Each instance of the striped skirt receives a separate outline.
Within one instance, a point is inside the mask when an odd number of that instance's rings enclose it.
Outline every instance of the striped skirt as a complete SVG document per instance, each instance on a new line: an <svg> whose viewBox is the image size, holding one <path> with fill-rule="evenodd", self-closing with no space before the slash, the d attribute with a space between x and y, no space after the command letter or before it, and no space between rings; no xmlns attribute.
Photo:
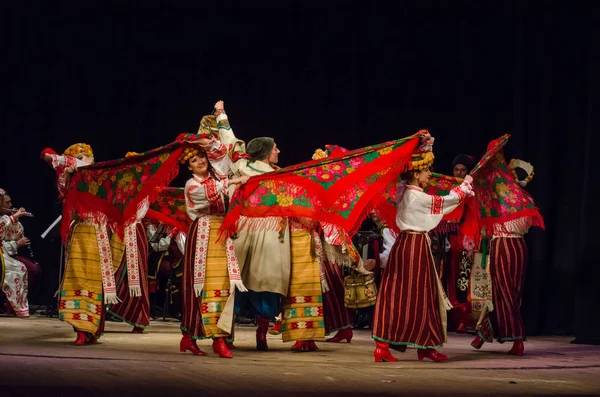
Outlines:
<svg viewBox="0 0 600 397"><path fill-rule="evenodd" d="M282 338L284 342L300 340L323 340L325 335L322 297L319 266L318 261L311 253L311 235L305 230L292 230L290 234L291 252L291 280L288 295L284 298L282 328Z"/></svg>
<svg viewBox="0 0 600 397"><path fill-rule="evenodd" d="M344 268L340 265L333 264L326 260L324 270L326 280L330 291L323 293L323 305L325 332L328 335L339 330L351 327L353 320L353 310L345 307L344 302L345 289L344 288Z"/></svg>
<svg viewBox="0 0 600 397"><path fill-rule="evenodd" d="M132 297L129 292L126 255L124 255L125 245L123 241L114 233L111 239L111 249L113 256L113 260L116 258L121 258L120 265L115 273L115 280L117 284L117 296L121 302L115 305L107 305L107 312L113 316L118 318L136 327L143 328L148 328L150 321L150 305L148 285L148 245L145 231L140 222L136 226L137 245L138 249L140 285L142 295L139 297Z"/></svg>
<svg viewBox="0 0 600 397"><path fill-rule="evenodd" d="M59 319L67 322L78 331L90 332L99 336L103 332L104 322L103 292L101 268L98 244L96 237L96 230L92 224L80 222L76 224L72 231L67 253L67 259L59 306Z"/></svg>
<svg viewBox="0 0 600 397"><path fill-rule="evenodd" d="M386 343L397 345L405 345L420 348L438 348L442 346L445 340L445 328L443 319L445 314L441 312L436 274L426 234L417 234L401 233L392 247L387 265L383 272L374 315L373 330L373 338Z"/></svg>
<svg viewBox="0 0 600 397"><path fill-rule="evenodd" d="M230 295L230 286L226 252L224 244L217 243L218 233L223 217L211 216L209 239L206 257L206 267L204 287L200 299L195 296L193 287L194 279L194 258L198 236L198 224L199 218L192 223L186 240L182 286L182 317L181 330L187 333L194 339L199 339L223 337L227 337L231 334L219 328L217 324Z"/></svg>
<svg viewBox="0 0 600 397"><path fill-rule="evenodd" d="M492 239L490 246L490 273L492 284L494 309L483 320L482 325L478 331L481 338L488 342L492 342L494 334L499 342L519 340L527 340L521 314L521 304L527 261L527 247L524 238L513 238L501 237Z"/></svg>

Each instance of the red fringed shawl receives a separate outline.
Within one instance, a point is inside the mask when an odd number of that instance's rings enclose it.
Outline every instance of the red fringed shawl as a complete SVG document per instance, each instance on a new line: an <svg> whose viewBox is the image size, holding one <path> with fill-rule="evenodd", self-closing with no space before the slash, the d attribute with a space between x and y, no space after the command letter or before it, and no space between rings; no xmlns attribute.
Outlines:
<svg viewBox="0 0 600 397"><path fill-rule="evenodd" d="M526 229L532 226L545 227L543 218L530 195L516 182L508 169L503 153L503 147L511 136L507 134L489 143L487 150L481 161L477 164L471 172L474 179L474 189L479 206L479 224L483 231L490 236L494 230L506 232L505 225L511 223L518 223L521 228Z"/></svg>
<svg viewBox="0 0 600 397"><path fill-rule="evenodd" d="M306 217L317 221L330 223L340 227L352 235L356 233L364 217L373 209L378 207L385 199L383 193L396 184L401 173L406 171L412 155L421 141L417 135L347 152L340 155L307 162L252 178L236 190L231 201L230 209L223 222L221 233L233 234L238 229L240 216L253 217Z"/></svg>
<svg viewBox="0 0 600 397"><path fill-rule="evenodd" d="M63 219L61 227L62 238L66 239L73 213L83 217L105 215L110 223L118 232L122 232L124 225L135 218L138 206L147 197L152 203L159 194L161 188L169 184L179 171L178 159L186 143L179 140L168 145L127 158L97 163L80 169L71 176L63 206Z"/></svg>

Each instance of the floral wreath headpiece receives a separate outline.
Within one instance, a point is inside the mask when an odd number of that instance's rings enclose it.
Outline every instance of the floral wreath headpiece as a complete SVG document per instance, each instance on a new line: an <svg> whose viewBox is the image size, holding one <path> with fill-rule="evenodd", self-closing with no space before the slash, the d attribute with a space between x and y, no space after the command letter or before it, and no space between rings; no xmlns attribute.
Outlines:
<svg viewBox="0 0 600 397"><path fill-rule="evenodd" d="M188 161L193 157L203 151L199 146L190 146L185 148L179 158L179 162L182 164L187 164Z"/></svg>
<svg viewBox="0 0 600 397"><path fill-rule="evenodd" d="M82 153L91 158L92 158L94 157L93 152L91 146L85 143L77 143L70 146L65 150L63 154L68 156L77 157L77 155L82 154Z"/></svg>
<svg viewBox="0 0 600 397"><path fill-rule="evenodd" d="M509 170L515 180L521 187L525 187L532 179L535 174L534 171L534 167L532 164L519 159L511 159L508 165ZM516 172L516 168L522 169L527 173L527 177L523 180L519 180Z"/></svg>
<svg viewBox="0 0 600 397"><path fill-rule="evenodd" d="M421 171L427 169L431 167L434 161L435 157L432 151L432 147L434 142L434 139L427 130L419 130L416 135L420 136L421 140L421 144L412 156L412 161L410 165L410 170Z"/></svg>

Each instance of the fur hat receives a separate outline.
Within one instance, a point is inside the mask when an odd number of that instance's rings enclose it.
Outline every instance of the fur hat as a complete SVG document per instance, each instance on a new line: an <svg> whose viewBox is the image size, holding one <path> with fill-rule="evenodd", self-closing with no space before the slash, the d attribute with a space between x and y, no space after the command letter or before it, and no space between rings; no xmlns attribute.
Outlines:
<svg viewBox="0 0 600 397"><path fill-rule="evenodd" d="M459 154L459 155L455 157L452 163L452 167L454 168L457 164L461 164L465 166L467 168L467 172L470 172L473 168L475 166L476 162L474 157L466 154Z"/></svg>

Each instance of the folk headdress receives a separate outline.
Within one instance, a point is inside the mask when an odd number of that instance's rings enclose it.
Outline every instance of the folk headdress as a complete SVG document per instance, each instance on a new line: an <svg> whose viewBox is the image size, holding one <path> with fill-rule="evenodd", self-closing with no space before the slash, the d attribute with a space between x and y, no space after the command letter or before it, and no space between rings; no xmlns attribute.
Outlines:
<svg viewBox="0 0 600 397"><path fill-rule="evenodd" d="M80 154L84 154L89 157L92 158L94 157L93 151L90 145L89 145L85 143L77 143L70 146L65 150L63 154L67 156L77 157Z"/></svg>
<svg viewBox="0 0 600 397"><path fill-rule="evenodd" d="M434 161L435 156L432 151L432 147L435 139L431 136L427 130L419 130L416 134L421 136L421 144L415 151L412 156L412 160L409 166L409 170L419 171L427 169L431 167Z"/></svg>
<svg viewBox="0 0 600 397"><path fill-rule="evenodd" d="M215 115L207 115L203 117L202 117L198 131L199 136L200 135L211 135L217 132L218 130L217 123L217 119Z"/></svg>
<svg viewBox="0 0 600 397"><path fill-rule="evenodd" d="M185 148L179 158L179 162L182 164L187 164L190 159L197 155L202 151L203 151L201 147L199 145L195 145L193 146L189 146Z"/></svg>
<svg viewBox="0 0 600 397"><path fill-rule="evenodd" d="M314 153L312 157L313 160L321 159L331 157L340 157L349 152L350 151L340 146L334 145L325 145L325 150L318 148Z"/></svg>
<svg viewBox="0 0 600 397"><path fill-rule="evenodd" d="M535 174L534 172L534 168L532 164L519 159L511 159L508 165L508 168L514 179L521 187L525 187L532 179ZM527 173L527 177L523 180L520 180L516 172L517 167L523 170Z"/></svg>

